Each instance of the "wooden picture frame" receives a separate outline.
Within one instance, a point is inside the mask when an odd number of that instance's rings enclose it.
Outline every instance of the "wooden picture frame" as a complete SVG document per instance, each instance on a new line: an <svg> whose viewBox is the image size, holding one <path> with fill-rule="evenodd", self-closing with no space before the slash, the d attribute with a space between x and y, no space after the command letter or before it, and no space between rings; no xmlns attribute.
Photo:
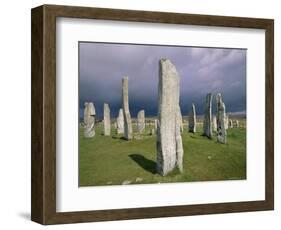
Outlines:
<svg viewBox="0 0 281 230"><path fill-rule="evenodd" d="M274 210L274 72L274 21L269 19L248 18L202 15L123 10L53 5L45 5L32 9L32 123L32 156L31 161L32 165L31 210L31 220L43 224L57 224L83 222L165 217L206 214L269 210ZM266 150L265 154L266 158L265 173L266 180L265 185L265 201L238 202L157 207L139 208L70 212L56 212L56 21L56 17L66 17L92 19L115 20L138 22L162 23L228 27L264 29L266 38L265 64L266 110Z"/></svg>

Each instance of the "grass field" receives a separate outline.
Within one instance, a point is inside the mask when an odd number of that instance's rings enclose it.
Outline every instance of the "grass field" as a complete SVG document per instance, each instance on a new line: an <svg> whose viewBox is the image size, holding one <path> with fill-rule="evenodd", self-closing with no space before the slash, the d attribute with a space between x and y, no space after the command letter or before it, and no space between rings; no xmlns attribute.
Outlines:
<svg viewBox="0 0 281 230"><path fill-rule="evenodd" d="M87 140L83 136L83 129L80 127L79 172L79 186L115 185L126 184L142 184L155 183L178 182L204 181L225 180L246 179L246 129L238 128L228 129L228 144L218 144L215 137L211 140L201 135L202 131L200 128L196 134L189 133L185 130L182 134L183 145L184 149L183 173L175 171L164 177L160 176L156 171L156 135L150 136L148 127L141 140L125 141L121 136L115 135L112 126L112 136L102 136L102 125L100 124L96 129L96 137Z"/></svg>

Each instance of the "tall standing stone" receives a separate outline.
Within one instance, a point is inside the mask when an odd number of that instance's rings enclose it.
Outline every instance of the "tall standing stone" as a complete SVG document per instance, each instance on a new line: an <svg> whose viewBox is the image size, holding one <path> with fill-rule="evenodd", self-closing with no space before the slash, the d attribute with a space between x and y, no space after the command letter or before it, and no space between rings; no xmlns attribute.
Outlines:
<svg viewBox="0 0 281 230"><path fill-rule="evenodd" d="M217 140L219 143L223 143L226 144L227 142L227 132L225 126L225 115L226 117L225 110L226 112L224 101L223 103L221 94L217 94L216 96L217 108Z"/></svg>
<svg viewBox="0 0 281 230"><path fill-rule="evenodd" d="M145 129L145 112L144 110L140 110L137 115L137 128L139 133L143 133Z"/></svg>
<svg viewBox="0 0 281 230"><path fill-rule="evenodd" d="M124 132L124 120L123 109L121 108L120 107L119 112L117 119L117 134L123 134Z"/></svg>
<svg viewBox="0 0 281 230"><path fill-rule="evenodd" d="M217 117L215 116L213 116L212 121L213 119L212 123L213 131L216 132L217 132Z"/></svg>
<svg viewBox="0 0 281 230"><path fill-rule="evenodd" d="M124 77L122 80L122 103L124 118L124 135L125 139L130 140L132 139L132 124L131 117L129 109L129 105L128 88L128 77Z"/></svg>
<svg viewBox="0 0 281 230"><path fill-rule="evenodd" d="M189 121L188 119L189 127L189 132L196 133L196 111L195 106L196 105L192 104L192 108L190 113L189 116Z"/></svg>
<svg viewBox="0 0 281 230"><path fill-rule="evenodd" d="M178 74L174 65L167 59L161 59L159 63L160 67L159 75L158 92L158 114L157 137L157 170L160 175L164 176L171 172L177 166L181 172L183 169L182 163L183 159L183 149L180 128L180 118L179 95L180 97L179 84L180 80Z"/></svg>
<svg viewBox="0 0 281 230"><path fill-rule="evenodd" d="M210 92L206 97L205 110L203 126L203 135L207 136L208 138L212 138L212 95Z"/></svg>
<svg viewBox="0 0 281 230"><path fill-rule="evenodd" d="M85 123L84 130L84 137L86 138L90 138L95 136L95 116L96 114L94 104L91 102L86 102L84 105L84 125Z"/></svg>
<svg viewBox="0 0 281 230"><path fill-rule="evenodd" d="M104 135L106 136L110 136L111 130L110 114L110 112L109 105L105 103L104 104L104 120L103 118L104 126Z"/></svg>

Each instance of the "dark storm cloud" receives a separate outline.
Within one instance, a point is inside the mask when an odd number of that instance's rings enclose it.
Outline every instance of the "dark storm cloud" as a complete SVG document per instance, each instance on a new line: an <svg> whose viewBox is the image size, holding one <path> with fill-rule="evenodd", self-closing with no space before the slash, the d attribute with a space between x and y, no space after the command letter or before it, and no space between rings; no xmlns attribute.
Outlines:
<svg viewBox="0 0 281 230"><path fill-rule="evenodd" d="M183 115L187 115L191 107L191 103L195 103L199 114L203 113L204 107L205 97L207 93L222 93L226 106L228 112L246 111L246 50L209 48L184 47L154 46L98 43L80 43L79 54L80 64L79 73L80 81L79 90L80 114L83 110L83 105L85 101L93 101L96 108L98 117L102 117L103 113L103 103L109 103L112 116L116 116L119 108L121 107L121 84L123 76L129 76L129 95L130 109L133 117L141 109L145 109L147 115L157 115L157 110L158 78L159 72L159 58L169 58L176 67L181 79L181 95L180 102Z"/></svg>

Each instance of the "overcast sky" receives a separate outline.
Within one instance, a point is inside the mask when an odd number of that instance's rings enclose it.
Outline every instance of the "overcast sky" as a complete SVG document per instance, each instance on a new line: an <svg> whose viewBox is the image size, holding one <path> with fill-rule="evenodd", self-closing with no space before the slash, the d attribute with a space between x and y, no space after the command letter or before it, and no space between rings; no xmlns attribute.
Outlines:
<svg viewBox="0 0 281 230"><path fill-rule="evenodd" d="M123 76L129 76L129 104L131 114L134 118L139 110L144 109L147 116L152 115L157 115L157 102L159 70L159 59L168 57L175 66L180 76L180 103L183 116L188 115L191 108L191 103L195 103L196 109L198 114L202 114L204 110L205 97L207 93L221 93L226 106L227 112L237 112L246 111L246 50L237 49L167 46L143 45L103 43L91 43L79 42L79 97L80 117L83 113L83 106L85 101L90 101L94 103L98 118L103 117L103 103L108 103L111 111L111 117L117 116L118 111L121 106L122 93L121 89ZM212 110L216 111L214 105Z"/></svg>

